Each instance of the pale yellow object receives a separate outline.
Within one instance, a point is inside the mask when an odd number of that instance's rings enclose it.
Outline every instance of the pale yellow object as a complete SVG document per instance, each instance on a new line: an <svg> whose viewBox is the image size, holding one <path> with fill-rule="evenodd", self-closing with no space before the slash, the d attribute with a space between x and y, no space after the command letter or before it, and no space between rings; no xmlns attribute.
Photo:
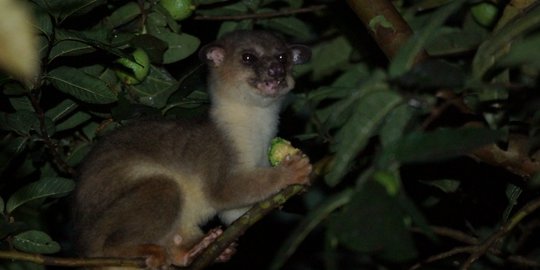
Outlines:
<svg viewBox="0 0 540 270"><path fill-rule="evenodd" d="M38 51L36 30L33 25L33 20L30 9L25 5L25 1L15 0L0 0L0 68L20 81L29 86L33 83L39 74L40 69Z"/></svg>

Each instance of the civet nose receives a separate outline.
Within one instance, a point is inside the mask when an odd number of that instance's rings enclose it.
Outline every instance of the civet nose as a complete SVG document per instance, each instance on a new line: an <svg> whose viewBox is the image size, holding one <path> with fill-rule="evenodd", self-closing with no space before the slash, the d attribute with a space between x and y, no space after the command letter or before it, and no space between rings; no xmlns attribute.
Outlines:
<svg viewBox="0 0 540 270"><path fill-rule="evenodd" d="M268 69L268 75L273 78L281 78L285 75L285 71L283 65L280 63L274 62L276 63L271 63Z"/></svg>

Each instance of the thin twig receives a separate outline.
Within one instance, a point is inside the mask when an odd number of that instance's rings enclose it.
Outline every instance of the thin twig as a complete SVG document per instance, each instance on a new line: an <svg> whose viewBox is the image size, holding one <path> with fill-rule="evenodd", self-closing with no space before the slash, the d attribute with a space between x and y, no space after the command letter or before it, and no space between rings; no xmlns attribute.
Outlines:
<svg viewBox="0 0 540 270"><path fill-rule="evenodd" d="M242 216L238 219L228 228L223 233L223 234L198 256L189 267L190 270L203 269L214 263L217 257L237 240L240 236L244 234L246 230L267 215L273 210L283 205L287 200L305 189L305 187L301 185L291 185L275 195L263 201L258 203Z"/></svg>
<svg viewBox="0 0 540 270"><path fill-rule="evenodd" d="M520 251L530 239L532 239L530 236L533 234L534 230L540 227L540 220L534 220L532 221L521 228L521 234L518 240L516 241L515 248L516 251Z"/></svg>
<svg viewBox="0 0 540 270"><path fill-rule="evenodd" d="M326 5L316 5L308 7L295 9L285 9L273 12L269 12L250 14L235 15L221 16L206 16L202 15L193 17L196 20L214 20L218 21L233 20L259 19L266 19L278 17L283 17L297 14L306 13L310 13L322 10L326 8Z"/></svg>
<svg viewBox="0 0 540 270"><path fill-rule="evenodd" d="M66 173L70 174L72 176L76 176L76 171L69 165L65 161L58 150L58 145L53 141L48 133L46 124L45 119L45 114L39 103L38 99L30 92L27 96L31 102L32 106L36 113L39 121L41 137L53 157L55 163L60 169Z"/></svg>
<svg viewBox="0 0 540 270"><path fill-rule="evenodd" d="M144 259L107 258L63 258L47 256L36 254L26 253L15 251L0 251L0 258L2 259L22 261L30 262L42 265L74 267L120 266L129 267L137 267L141 268L145 267L145 263Z"/></svg>
<svg viewBox="0 0 540 270"><path fill-rule="evenodd" d="M471 245L475 245L479 243L478 239L475 237L469 235L461 231L450 228L438 226L430 226L431 231L437 235L447 237L457 241L463 242L463 243ZM410 230L416 233L423 233L423 234L427 233L420 228L415 227Z"/></svg>
<svg viewBox="0 0 540 270"><path fill-rule="evenodd" d="M458 254L466 253L470 253L474 251L476 247L474 246L468 246L464 247L460 247L454 248L448 251L435 255L431 256L423 261L414 265L409 269L411 270L418 269L426 264L440 260L451 257Z"/></svg>
<svg viewBox="0 0 540 270"><path fill-rule="evenodd" d="M469 257L462 265L460 270L468 270L474 262L484 255L488 253L498 256L504 255L500 248L494 245L500 243L521 221L532 213L540 208L540 198L531 201L523 207L515 214L502 226L487 239L483 243L479 243L477 238L468 235L460 231L444 227L430 227L435 234L451 238L455 240L470 244L470 246L461 247L457 247L445 252L434 255L412 266L410 270L417 269L429 263L448 258L455 255L465 253L469 253ZM535 267L540 266L540 262L535 261L518 255L512 255L505 258L510 262L522 266L530 266ZM425 232L417 228L413 228L412 232L425 233Z"/></svg>
<svg viewBox="0 0 540 270"><path fill-rule="evenodd" d="M499 242L519 224L522 220L540 207L540 198L536 198L538 199L533 200L528 203L522 208L505 224L498 230L487 239L484 243L477 247L477 248L462 265L461 269L465 270L469 269L472 264L479 258L485 254L495 244Z"/></svg>
<svg viewBox="0 0 540 270"><path fill-rule="evenodd" d="M443 104L433 109L430 114L422 124L421 127L422 130L426 130L429 126L451 107L458 109L461 113L466 114L473 114L473 111L466 105L461 97L456 95L453 91L449 90L439 90L436 95L437 98L444 100Z"/></svg>
<svg viewBox="0 0 540 270"><path fill-rule="evenodd" d="M513 255L508 257L508 260L513 263L517 265L528 267L540 267L540 262L535 261L524 257L522 256Z"/></svg>

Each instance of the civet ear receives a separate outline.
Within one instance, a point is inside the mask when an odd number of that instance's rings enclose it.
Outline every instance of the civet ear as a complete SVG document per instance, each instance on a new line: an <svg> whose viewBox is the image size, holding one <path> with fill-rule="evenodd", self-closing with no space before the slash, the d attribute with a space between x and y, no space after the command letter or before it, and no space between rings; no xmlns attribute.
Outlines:
<svg viewBox="0 0 540 270"><path fill-rule="evenodd" d="M312 54L310 48L304 45L294 44L289 46L290 51L291 49L292 55L292 60L293 64L301 64L305 63L310 60Z"/></svg>
<svg viewBox="0 0 540 270"><path fill-rule="evenodd" d="M213 66L219 66L223 63L225 55L225 49L219 45L212 43L204 46L199 50L199 54L198 54L200 59L207 64Z"/></svg>

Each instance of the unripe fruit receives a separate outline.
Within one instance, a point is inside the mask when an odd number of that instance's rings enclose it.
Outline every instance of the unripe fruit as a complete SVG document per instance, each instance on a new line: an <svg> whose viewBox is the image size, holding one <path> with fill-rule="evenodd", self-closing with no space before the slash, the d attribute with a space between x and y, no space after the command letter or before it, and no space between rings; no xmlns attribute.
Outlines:
<svg viewBox="0 0 540 270"><path fill-rule="evenodd" d="M141 83L145 79L149 72L150 68L150 60L147 54L143 49L137 48L132 54L134 61L130 59L126 58L120 58L115 62L119 64L125 68L115 70L116 74L120 80L124 83L129 85Z"/></svg>
<svg viewBox="0 0 540 270"><path fill-rule="evenodd" d="M497 17L498 11L497 6L491 3L486 2L482 2L471 7L471 12L473 16L474 19L480 24L484 26L488 26L492 25Z"/></svg>
<svg viewBox="0 0 540 270"><path fill-rule="evenodd" d="M268 153L269 160L271 165L275 167L280 163L288 156L292 156L300 152L300 150L292 146L289 141L279 137L275 137L271 142Z"/></svg>

